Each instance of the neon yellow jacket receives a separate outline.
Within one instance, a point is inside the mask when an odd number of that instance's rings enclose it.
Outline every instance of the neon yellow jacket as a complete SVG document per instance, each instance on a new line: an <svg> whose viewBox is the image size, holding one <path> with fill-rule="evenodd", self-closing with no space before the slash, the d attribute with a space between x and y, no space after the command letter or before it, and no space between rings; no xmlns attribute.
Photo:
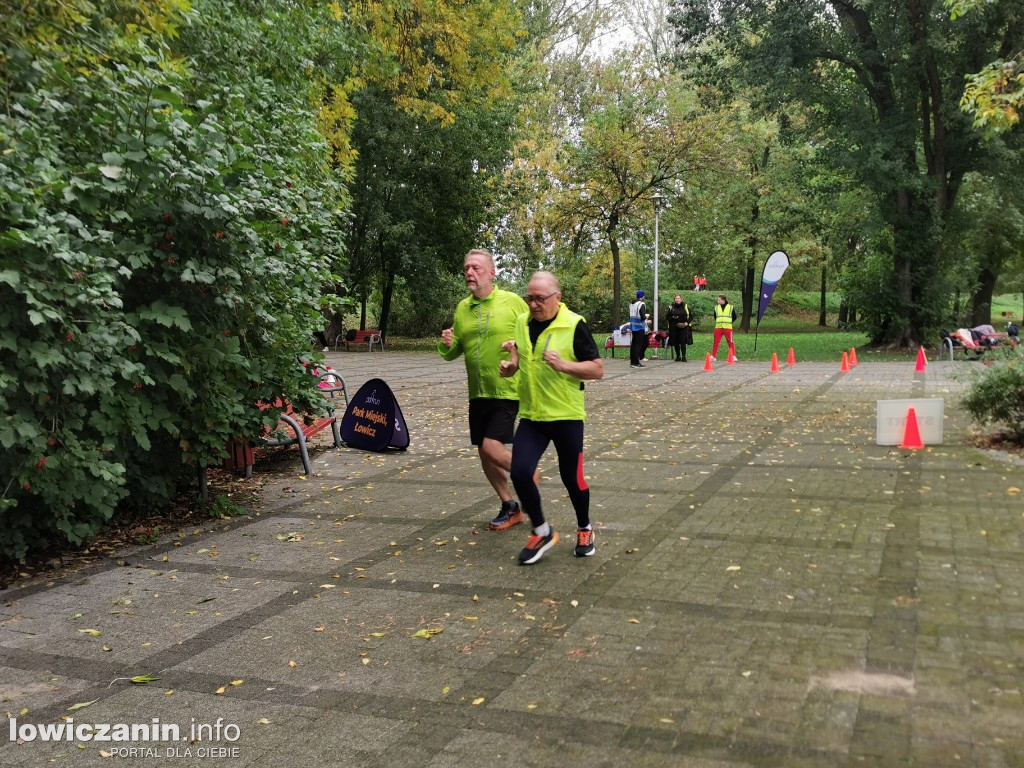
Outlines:
<svg viewBox="0 0 1024 768"><path fill-rule="evenodd" d="M716 303L714 310L715 312L715 325L716 329L732 329L735 318L735 312L731 304L727 304L723 306Z"/></svg>
<svg viewBox="0 0 1024 768"><path fill-rule="evenodd" d="M460 301L456 308L453 325L454 338L450 348L438 342L438 352L448 362L464 354L467 373L469 398L490 398L518 400L518 376L503 379L499 374L499 361L509 359L508 354L501 350L501 344L513 337L518 316L528 312L528 307L522 298L511 292L496 288L486 297L480 300L471 295Z"/></svg>
<svg viewBox="0 0 1024 768"><path fill-rule="evenodd" d="M551 323L538 337L536 347L531 344L528 325L530 318L528 314L520 316L517 322L515 337L519 358L519 381L520 417L542 422L565 420L585 420L583 383L580 379L554 370L543 359L544 350L556 350L563 359L577 362L572 348L576 327L583 318L560 303L558 313Z"/></svg>

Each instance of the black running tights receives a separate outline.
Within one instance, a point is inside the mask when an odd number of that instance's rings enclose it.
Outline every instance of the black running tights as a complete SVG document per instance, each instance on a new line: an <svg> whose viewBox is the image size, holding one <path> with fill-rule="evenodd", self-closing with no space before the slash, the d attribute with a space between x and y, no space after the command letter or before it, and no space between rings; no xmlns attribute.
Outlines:
<svg viewBox="0 0 1024 768"><path fill-rule="evenodd" d="M590 524L589 514L590 492L584 478L583 459L584 422L577 420L538 422L527 419L520 419L513 444L510 476L522 506L530 518L532 526L536 528L544 524L544 519L539 491L534 481L534 474L548 445L553 442L557 452L561 479L567 490L576 514L578 528L584 528Z"/></svg>

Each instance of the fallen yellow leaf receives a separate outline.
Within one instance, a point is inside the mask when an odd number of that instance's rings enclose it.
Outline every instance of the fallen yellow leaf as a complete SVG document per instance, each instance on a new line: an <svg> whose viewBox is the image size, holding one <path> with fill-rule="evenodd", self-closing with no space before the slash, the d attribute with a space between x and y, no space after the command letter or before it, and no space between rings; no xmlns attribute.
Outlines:
<svg viewBox="0 0 1024 768"><path fill-rule="evenodd" d="M474 699L473 702L472 701L473 706L478 706L485 702L485 697L481 697Z"/></svg>
<svg viewBox="0 0 1024 768"><path fill-rule="evenodd" d="M215 693L217 695L221 695L225 693L226 691L226 686L222 686L216 690Z"/></svg>
<svg viewBox="0 0 1024 768"><path fill-rule="evenodd" d="M424 628L415 633L410 637L418 637L429 638L444 631L442 628L436 628L428 629Z"/></svg>

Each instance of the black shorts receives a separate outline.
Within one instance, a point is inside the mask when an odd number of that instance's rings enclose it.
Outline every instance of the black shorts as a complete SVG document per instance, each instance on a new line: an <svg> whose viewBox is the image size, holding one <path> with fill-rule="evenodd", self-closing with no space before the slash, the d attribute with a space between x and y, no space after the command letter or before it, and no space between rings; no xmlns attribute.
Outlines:
<svg viewBox="0 0 1024 768"><path fill-rule="evenodd" d="M515 420L518 414L519 406L518 401L513 400L490 398L474 398L469 401L469 420L471 444L477 446L481 445L484 438L490 438L506 444L513 442Z"/></svg>

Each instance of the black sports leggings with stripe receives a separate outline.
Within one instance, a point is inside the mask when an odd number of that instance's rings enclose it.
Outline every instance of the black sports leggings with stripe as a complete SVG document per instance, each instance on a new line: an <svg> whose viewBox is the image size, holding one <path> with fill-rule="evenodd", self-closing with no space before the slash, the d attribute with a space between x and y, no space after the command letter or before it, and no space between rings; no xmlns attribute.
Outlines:
<svg viewBox="0 0 1024 768"><path fill-rule="evenodd" d="M537 528L544 523L544 519L539 491L534 481L534 474L541 458L550 443L554 443L557 452L561 479L567 490L576 514L578 528L584 528L590 524L589 514L590 492L583 475L583 452L584 422L577 420L543 422L521 419L514 437L510 477L524 509L529 516L533 527Z"/></svg>

